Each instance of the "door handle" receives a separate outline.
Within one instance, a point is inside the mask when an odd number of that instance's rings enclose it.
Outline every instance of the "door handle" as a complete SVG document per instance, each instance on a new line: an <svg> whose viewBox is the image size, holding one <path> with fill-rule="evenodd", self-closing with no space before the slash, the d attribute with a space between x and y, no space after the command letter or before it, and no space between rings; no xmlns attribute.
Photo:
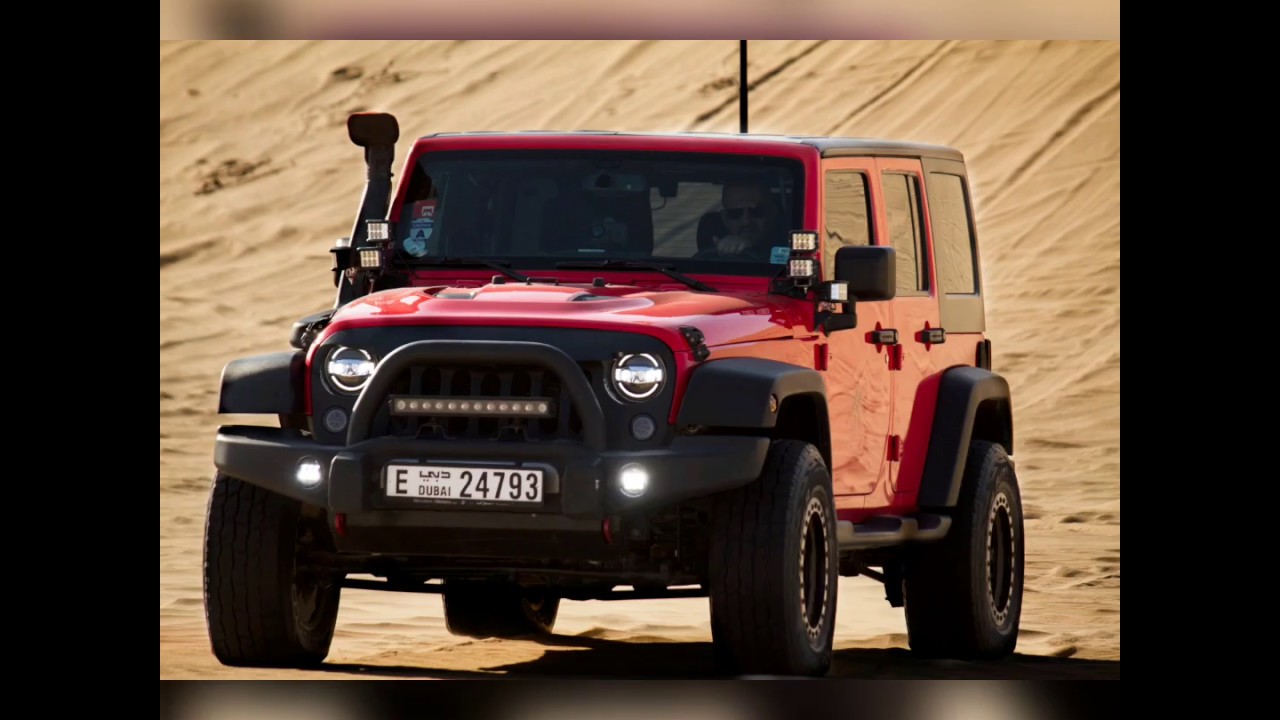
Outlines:
<svg viewBox="0 0 1280 720"><path fill-rule="evenodd" d="M889 371L901 370L903 361L903 347L899 342L899 337L897 329L879 329L868 332L866 342L877 345L877 352L883 345L885 350L885 359Z"/></svg>
<svg viewBox="0 0 1280 720"><path fill-rule="evenodd" d="M944 328L927 328L920 331L917 337L918 341L926 345L941 344L945 343L946 334Z"/></svg>
<svg viewBox="0 0 1280 720"><path fill-rule="evenodd" d="M897 345L899 342L897 329L880 329L871 331L867 334L867 342L876 345Z"/></svg>

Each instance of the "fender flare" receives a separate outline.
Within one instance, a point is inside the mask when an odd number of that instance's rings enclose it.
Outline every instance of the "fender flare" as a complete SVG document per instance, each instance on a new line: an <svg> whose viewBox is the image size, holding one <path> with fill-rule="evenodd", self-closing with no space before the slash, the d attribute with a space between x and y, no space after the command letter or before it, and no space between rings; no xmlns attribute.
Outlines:
<svg viewBox="0 0 1280 720"><path fill-rule="evenodd" d="M237 359L227 364L222 371L218 413L297 415L305 412L305 354L301 351L283 351Z"/></svg>
<svg viewBox="0 0 1280 720"><path fill-rule="evenodd" d="M919 490L918 503L920 507L936 508L955 507L958 502L970 446L973 439L983 439L1002 445L1008 454L1013 455L1013 428L1010 390L1007 381L1001 376L982 368L964 366L949 369L942 374L938 389L932 427Z"/></svg>
<svg viewBox="0 0 1280 720"><path fill-rule="evenodd" d="M676 419L679 425L701 425L719 427L772 429L776 426L778 410L788 397L804 395L819 399L818 410L823 416L821 426L826 427L827 397L825 380L816 370L771 360L755 358L729 358L708 362L698 367L691 375ZM769 396L776 396L779 406L771 410Z"/></svg>

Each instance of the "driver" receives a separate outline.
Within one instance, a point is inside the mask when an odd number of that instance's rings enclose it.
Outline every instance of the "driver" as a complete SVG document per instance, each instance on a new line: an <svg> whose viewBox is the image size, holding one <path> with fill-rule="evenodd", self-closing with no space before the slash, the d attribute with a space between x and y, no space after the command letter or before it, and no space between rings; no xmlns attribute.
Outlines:
<svg viewBox="0 0 1280 720"><path fill-rule="evenodd" d="M772 248L779 240L776 224L777 209L767 189L759 183L739 182L725 185L722 192L722 207L720 215L727 232L726 236L714 238L716 251L720 256L746 260L769 260Z"/></svg>

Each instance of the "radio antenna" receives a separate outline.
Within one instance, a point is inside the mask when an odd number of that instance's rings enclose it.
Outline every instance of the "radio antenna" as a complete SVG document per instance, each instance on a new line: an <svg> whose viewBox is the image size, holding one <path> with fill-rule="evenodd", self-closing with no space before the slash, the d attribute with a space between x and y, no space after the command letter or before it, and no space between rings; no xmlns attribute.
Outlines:
<svg viewBox="0 0 1280 720"><path fill-rule="evenodd" d="M748 130L748 103L747 92L748 88L747 75L747 40L739 40L739 107L740 133L746 134Z"/></svg>

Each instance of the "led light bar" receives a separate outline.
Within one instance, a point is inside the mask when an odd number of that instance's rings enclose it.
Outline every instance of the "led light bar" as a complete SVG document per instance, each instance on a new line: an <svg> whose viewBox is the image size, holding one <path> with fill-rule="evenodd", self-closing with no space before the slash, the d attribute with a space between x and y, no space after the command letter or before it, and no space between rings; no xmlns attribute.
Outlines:
<svg viewBox="0 0 1280 720"><path fill-rule="evenodd" d="M382 263L382 254L381 249L364 247L359 249L358 253L360 266L365 269L375 269L380 267Z"/></svg>
<svg viewBox="0 0 1280 720"><path fill-rule="evenodd" d="M791 236L791 250L801 252L809 252L816 251L818 246L818 234L814 231L792 231Z"/></svg>
<svg viewBox="0 0 1280 720"><path fill-rule="evenodd" d="M370 220L366 222L367 239L372 242L386 242L391 239L390 228L390 223L385 220Z"/></svg>
<svg viewBox="0 0 1280 720"><path fill-rule="evenodd" d="M848 303L848 282L831 281L824 284L820 291L821 298L829 302L840 303Z"/></svg>
<svg viewBox="0 0 1280 720"><path fill-rule="evenodd" d="M554 405L551 398L454 397L390 396L391 414L401 416L456 416L545 418L554 416Z"/></svg>
<svg viewBox="0 0 1280 720"><path fill-rule="evenodd" d="M815 261L811 259L791 259L789 262L789 275L794 278L805 277L813 277L816 273Z"/></svg>

